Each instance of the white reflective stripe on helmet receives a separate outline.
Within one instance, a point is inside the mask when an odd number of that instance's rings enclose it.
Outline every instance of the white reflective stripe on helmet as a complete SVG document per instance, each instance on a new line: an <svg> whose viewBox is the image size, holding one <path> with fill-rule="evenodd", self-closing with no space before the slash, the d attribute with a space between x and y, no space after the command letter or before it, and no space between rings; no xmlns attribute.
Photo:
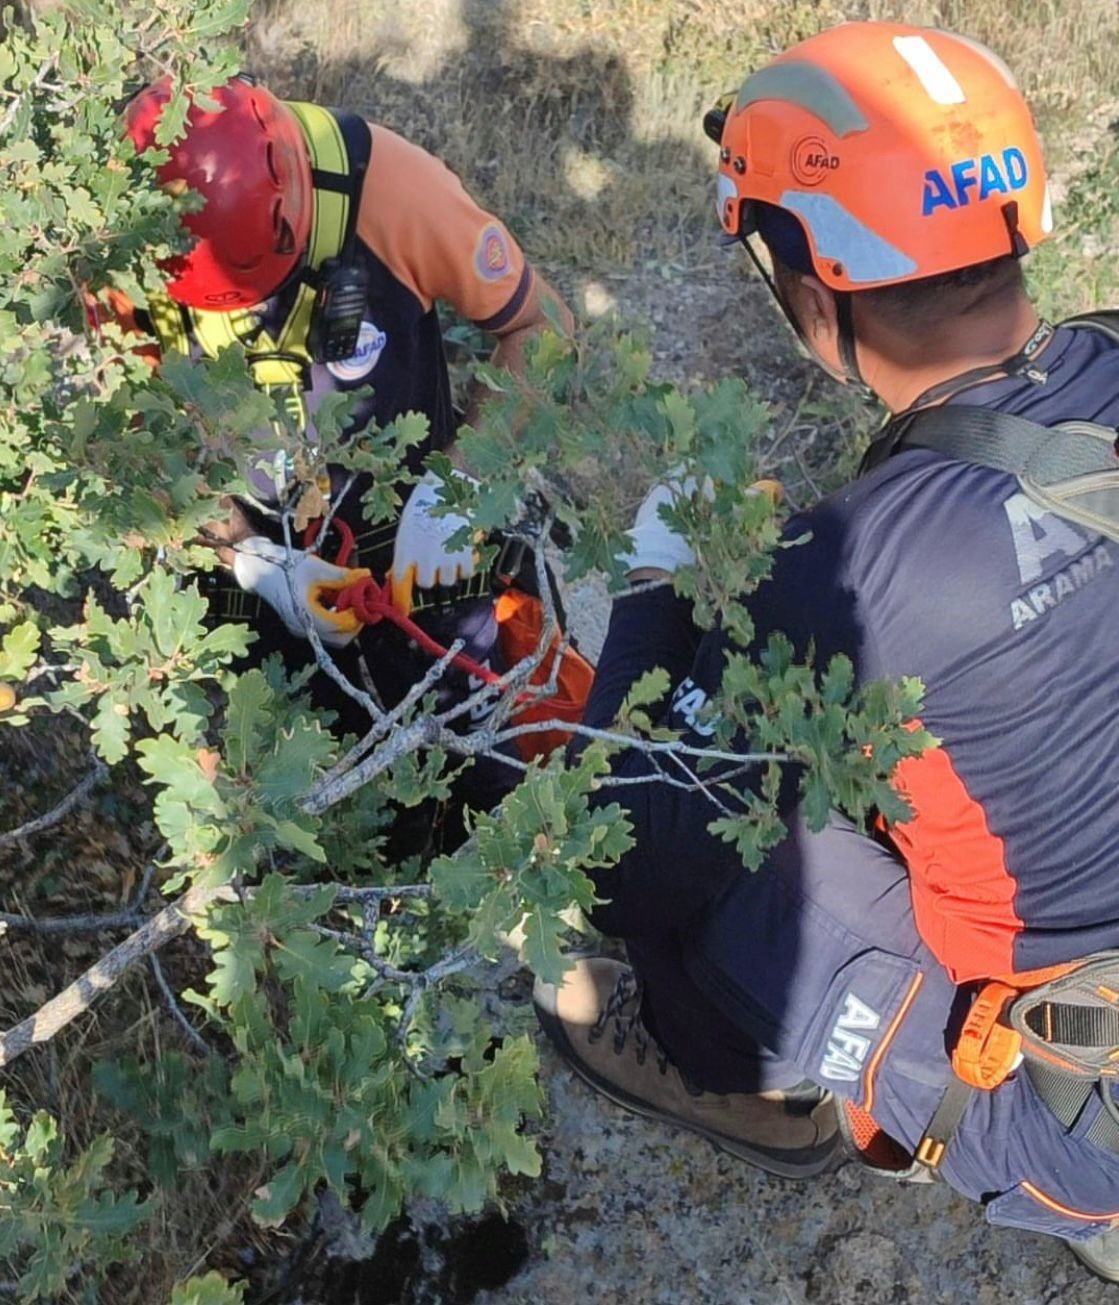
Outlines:
<svg viewBox="0 0 1119 1305"><path fill-rule="evenodd" d="M779 206L797 215L810 232L818 257L841 264L850 282L870 283L907 277L917 270L916 262L859 221L831 195L788 190L782 194Z"/></svg>
<svg viewBox="0 0 1119 1305"><path fill-rule="evenodd" d="M893 39L894 47L916 75L929 96L935 103L946 106L966 103L966 97L960 84L944 62L923 36L898 36Z"/></svg>

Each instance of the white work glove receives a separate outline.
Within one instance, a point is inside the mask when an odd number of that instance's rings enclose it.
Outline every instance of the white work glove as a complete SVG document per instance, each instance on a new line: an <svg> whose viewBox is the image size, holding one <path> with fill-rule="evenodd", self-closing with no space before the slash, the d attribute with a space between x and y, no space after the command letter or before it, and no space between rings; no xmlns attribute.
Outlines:
<svg viewBox="0 0 1119 1305"><path fill-rule="evenodd" d="M235 577L243 590L260 596L275 610L290 633L300 638L307 638L304 612L308 612L323 644L335 648L345 647L361 631L362 623L353 611L334 612L323 601L325 595L336 592L357 580L370 575L369 570L338 567L305 550L292 550L290 581L286 570L288 555L285 547L260 536L250 536L236 546L233 568Z"/></svg>
<svg viewBox="0 0 1119 1305"><path fill-rule="evenodd" d="M432 515L432 509L442 506L439 494L440 479L429 471L414 487L404 508L396 531L392 566L389 573L391 599L395 607L406 615L411 610L413 589L428 589L436 585L451 586L474 575L478 558L470 541L457 549L449 549L447 541L469 523L461 514ZM466 477L463 472L454 471L453 475Z"/></svg>
<svg viewBox="0 0 1119 1305"><path fill-rule="evenodd" d="M616 558L627 572L645 568L662 570L671 574L681 567L694 564L695 554L688 542L669 527L659 514L660 505L671 506L680 501L693 498L698 491L695 476L688 476L682 482L674 475L669 481L659 483L652 488L638 510L634 525L627 533L633 543L633 550ZM748 493L766 495L775 506L780 503L783 491L779 482L762 478L751 485ZM706 476L702 488L703 497L709 501L713 500L715 491L711 478Z"/></svg>
<svg viewBox="0 0 1119 1305"><path fill-rule="evenodd" d="M655 568L671 574L681 567L695 564L695 555L690 545L660 517L659 508L663 505L671 507L679 501L692 498L697 492L697 481L689 475L684 481L674 479L656 484L649 492L637 512L634 525L627 533L633 545L632 550L618 556L617 560L628 572L648 568ZM703 487L704 496L709 499L714 497L714 487L708 478Z"/></svg>

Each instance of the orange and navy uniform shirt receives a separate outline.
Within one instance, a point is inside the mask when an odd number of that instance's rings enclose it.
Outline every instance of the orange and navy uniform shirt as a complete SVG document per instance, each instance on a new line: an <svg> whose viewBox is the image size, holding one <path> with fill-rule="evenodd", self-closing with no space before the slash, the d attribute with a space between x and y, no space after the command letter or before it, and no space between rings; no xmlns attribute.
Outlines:
<svg viewBox="0 0 1119 1305"><path fill-rule="evenodd" d="M949 459L929 450L905 450L789 523L786 535L801 542L778 553L771 579L748 600L761 647L772 631L786 631L802 654L813 648L818 667L839 652L853 659L859 683L915 675L925 684L922 722L942 745L900 765L895 781L914 815L886 832L908 867L914 916L923 940L957 984L1058 966L1119 943L1119 545L1038 507L1005 472ZM1012 378L976 386L952 400L1014 413L1046 426L1080 418L1119 428L1119 347L1097 331L1059 327L1037 362L1043 380ZM700 643L691 674L676 694L676 715L687 725L720 678L725 645L715 633Z"/></svg>

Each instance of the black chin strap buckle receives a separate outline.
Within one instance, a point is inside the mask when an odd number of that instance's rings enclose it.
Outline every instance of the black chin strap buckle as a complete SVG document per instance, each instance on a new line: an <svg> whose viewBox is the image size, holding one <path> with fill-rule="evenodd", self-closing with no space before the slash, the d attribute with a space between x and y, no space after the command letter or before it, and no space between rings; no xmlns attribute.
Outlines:
<svg viewBox="0 0 1119 1305"><path fill-rule="evenodd" d="M1049 372L1035 363L1036 357L1049 342L1054 333L1054 326L1043 318L1034 333L1018 353L1006 361L1004 367L1010 375L1020 376L1038 385L1047 383Z"/></svg>

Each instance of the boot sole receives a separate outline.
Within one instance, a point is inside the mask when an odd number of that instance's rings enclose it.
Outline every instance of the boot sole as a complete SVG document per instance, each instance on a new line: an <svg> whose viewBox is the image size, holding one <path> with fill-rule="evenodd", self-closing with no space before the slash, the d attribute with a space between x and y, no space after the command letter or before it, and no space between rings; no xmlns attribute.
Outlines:
<svg viewBox="0 0 1119 1305"><path fill-rule="evenodd" d="M703 1138L720 1151L733 1156L773 1176L791 1180L804 1180L820 1176L834 1166L837 1156L842 1154L839 1130L830 1139L811 1148L794 1151L775 1152L731 1138L665 1111L659 1110L604 1079L586 1066L575 1051L558 1016L534 1000L534 1007L543 1031L572 1070L590 1087L623 1109L648 1119L688 1131Z"/></svg>

